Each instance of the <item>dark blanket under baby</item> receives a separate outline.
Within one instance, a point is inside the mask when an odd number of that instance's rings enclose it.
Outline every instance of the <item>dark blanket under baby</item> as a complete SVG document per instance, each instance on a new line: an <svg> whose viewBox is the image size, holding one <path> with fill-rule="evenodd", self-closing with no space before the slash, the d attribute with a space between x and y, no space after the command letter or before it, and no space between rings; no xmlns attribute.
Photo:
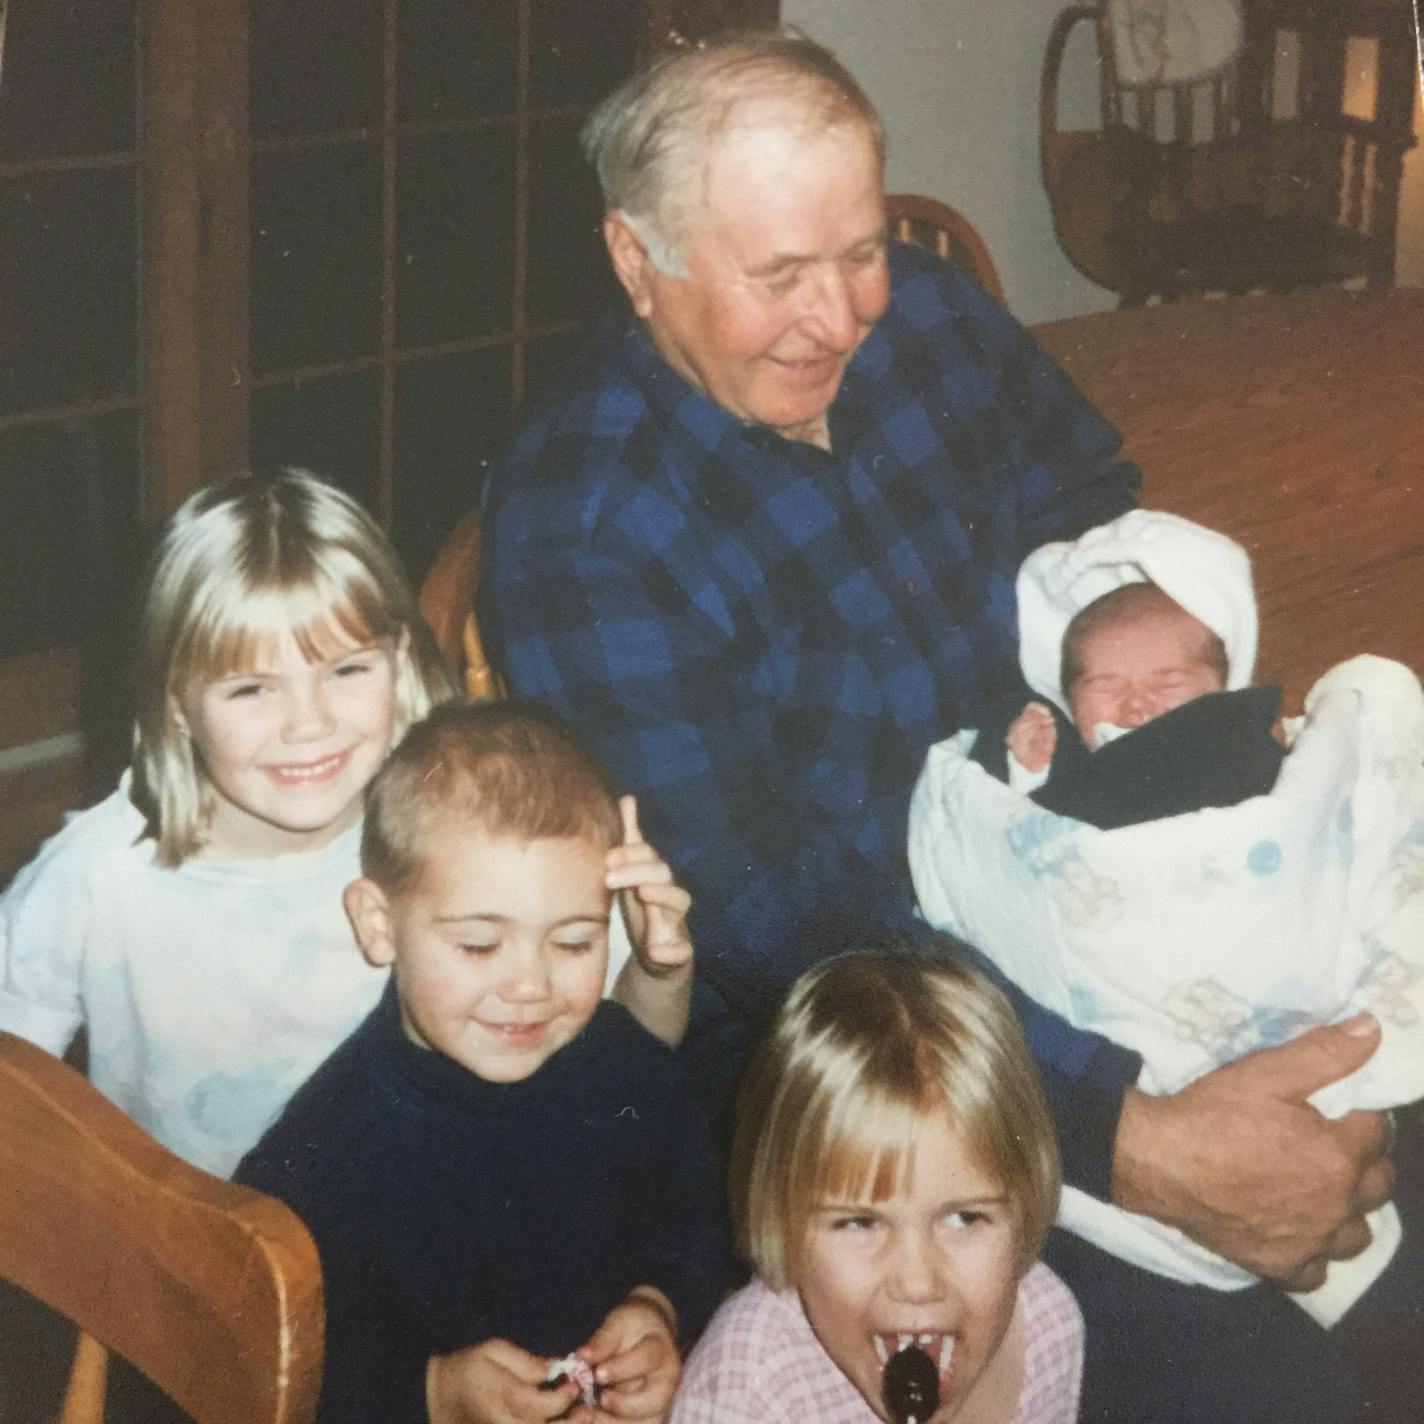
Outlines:
<svg viewBox="0 0 1424 1424"><path fill-rule="evenodd" d="M1262 686L1202 695L1091 752L1062 711L1052 706L1058 737L1049 778L1030 798L1044 808L1107 830L1211 807L1227 807L1272 790L1286 752L1271 732L1282 700L1279 686ZM1002 706L984 721L970 756L999 780L1008 780L1005 734L1024 703L1016 698L1012 708Z"/></svg>

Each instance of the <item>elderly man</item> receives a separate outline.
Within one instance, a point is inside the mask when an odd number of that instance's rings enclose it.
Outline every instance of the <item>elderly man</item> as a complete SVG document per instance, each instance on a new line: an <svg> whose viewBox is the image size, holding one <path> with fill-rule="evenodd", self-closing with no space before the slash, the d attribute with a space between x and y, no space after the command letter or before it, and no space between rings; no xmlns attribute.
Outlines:
<svg viewBox="0 0 1424 1424"><path fill-rule="evenodd" d="M910 248L886 249L882 203L883 134L870 101L830 53L801 38L774 34L733 39L663 61L606 100L585 132L606 196L605 240L630 306L605 322L490 476L480 618L511 688L553 703L588 734L641 805L648 831L692 890L701 971L741 1014L758 1019L846 922L910 912L905 846L908 795L929 744L965 724L1018 680L1013 579L1026 552L1126 510L1136 474L1114 459L1118 438L1022 331L970 282ZM1055 1112L1070 1181L1171 1222L1260 1274L1304 1284L1365 1242L1362 1212L1389 1194L1383 1124L1371 1114L1327 1125L1302 1100L1370 1055L1377 1031L1371 1021L1317 1033L1205 1077L1177 1098L1149 1099L1135 1090L1136 1057L1018 1001ZM1237 1294L1182 1287L1064 1240L1061 1266L1086 1308L1090 1346L1084 1417L1130 1421L1351 1418L1349 1371L1334 1363L1326 1336L1264 1286Z"/></svg>

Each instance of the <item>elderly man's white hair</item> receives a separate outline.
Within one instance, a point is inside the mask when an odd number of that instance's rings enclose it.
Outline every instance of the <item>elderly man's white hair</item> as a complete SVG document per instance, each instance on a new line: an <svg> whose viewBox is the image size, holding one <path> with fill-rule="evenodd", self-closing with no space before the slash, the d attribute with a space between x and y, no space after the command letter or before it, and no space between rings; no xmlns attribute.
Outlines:
<svg viewBox="0 0 1424 1424"><path fill-rule="evenodd" d="M777 121L803 123L811 133L844 123L863 123L870 133L883 168L885 144L882 120L860 86L832 53L794 29L738 33L670 53L633 76L597 106L581 133L585 153L597 170L607 211L620 211L658 269L673 276L685 273L679 250L696 218L707 156L718 139L756 110L775 112Z"/></svg>

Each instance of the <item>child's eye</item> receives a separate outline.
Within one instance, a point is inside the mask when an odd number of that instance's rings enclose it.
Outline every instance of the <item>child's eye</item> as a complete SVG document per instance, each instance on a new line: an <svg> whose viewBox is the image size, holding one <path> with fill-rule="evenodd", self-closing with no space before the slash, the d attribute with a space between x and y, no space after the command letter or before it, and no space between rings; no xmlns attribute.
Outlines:
<svg viewBox="0 0 1424 1424"><path fill-rule="evenodd" d="M236 700L254 696L263 690L263 684L259 682L242 682L229 685L224 694L225 700Z"/></svg>
<svg viewBox="0 0 1424 1424"><path fill-rule="evenodd" d="M499 948L499 941L485 942L467 942L459 942L458 948L469 956L480 957L491 954Z"/></svg>
<svg viewBox="0 0 1424 1424"><path fill-rule="evenodd" d="M585 939L555 941L555 947L560 950L575 955L580 955L590 951L594 948L593 940Z"/></svg>
<svg viewBox="0 0 1424 1424"><path fill-rule="evenodd" d="M369 673L375 665L374 659L367 657L339 664L334 671L337 678L347 678Z"/></svg>
<svg viewBox="0 0 1424 1424"><path fill-rule="evenodd" d="M968 1229L987 1222L991 1219L988 1213L982 1210L972 1209L960 1209L947 1214L945 1223L956 1229Z"/></svg>
<svg viewBox="0 0 1424 1424"><path fill-rule="evenodd" d="M831 1220L831 1228L836 1231L857 1232L868 1230L876 1226L876 1218L868 1214L848 1214L835 1217Z"/></svg>

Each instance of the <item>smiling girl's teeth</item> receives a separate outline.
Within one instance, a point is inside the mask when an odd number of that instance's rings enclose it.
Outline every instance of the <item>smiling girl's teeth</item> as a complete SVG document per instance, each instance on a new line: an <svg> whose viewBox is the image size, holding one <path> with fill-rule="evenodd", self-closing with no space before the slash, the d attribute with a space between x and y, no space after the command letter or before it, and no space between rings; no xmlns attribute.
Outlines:
<svg viewBox="0 0 1424 1424"><path fill-rule="evenodd" d="M888 1362L889 1354L884 1339L881 1335L877 1334L874 1337L874 1346L877 1357L882 1366Z"/></svg>
<svg viewBox="0 0 1424 1424"><path fill-rule="evenodd" d="M339 761L339 755L334 755L319 762L292 766L276 766L271 768L278 779L286 781L300 781L318 778L332 771Z"/></svg>
<svg viewBox="0 0 1424 1424"><path fill-rule="evenodd" d="M938 1365L939 1371L942 1377L948 1369L953 1355L955 1343L955 1337L947 1334L941 1338Z"/></svg>

